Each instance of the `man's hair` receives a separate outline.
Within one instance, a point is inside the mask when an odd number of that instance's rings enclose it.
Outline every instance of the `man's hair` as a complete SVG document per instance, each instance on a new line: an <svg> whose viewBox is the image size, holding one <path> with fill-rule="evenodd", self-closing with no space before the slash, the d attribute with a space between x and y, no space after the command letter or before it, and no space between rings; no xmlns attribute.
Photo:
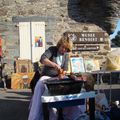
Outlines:
<svg viewBox="0 0 120 120"><path fill-rule="evenodd" d="M72 50L73 44L69 37L65 36L61 36L63 37L58 41L57 46L58 49L61 45L65 45L67 49L68 52Z"/></svg>

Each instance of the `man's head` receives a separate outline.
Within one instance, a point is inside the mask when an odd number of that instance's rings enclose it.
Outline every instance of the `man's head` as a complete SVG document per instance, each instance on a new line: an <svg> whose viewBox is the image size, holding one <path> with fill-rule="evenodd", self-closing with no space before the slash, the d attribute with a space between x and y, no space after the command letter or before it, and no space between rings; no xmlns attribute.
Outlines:
<svg viewBox="0 0 120 120"><path fill-rule="evenodd" d="M59 54L64 54L66 52L70 52L72 49L73 44L71 40L68 38L70 37L64 36L58 41L57 45L58 51L61 53Z"/></svg>

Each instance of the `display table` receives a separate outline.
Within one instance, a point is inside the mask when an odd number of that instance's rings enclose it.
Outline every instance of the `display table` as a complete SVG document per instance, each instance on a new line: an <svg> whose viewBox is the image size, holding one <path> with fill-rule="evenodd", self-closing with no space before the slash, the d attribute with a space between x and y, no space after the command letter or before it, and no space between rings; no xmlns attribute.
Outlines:
<svg viewBox="0 0 120 120"><path fill-rule="evenodd" d="M87 92L75 94L64 95L50 96L44 96L46 95L42 96L41 100L42 98L43 110L44 120L49 120L49 109L50 107L61 108L71 106L82 105L85 103L83 102L85 99L89 99L89 105L90 115L89 113L90 117L90 120L95 120L95 113L94 115L95 107L95 92L93 91L89 92Z"/></svg>

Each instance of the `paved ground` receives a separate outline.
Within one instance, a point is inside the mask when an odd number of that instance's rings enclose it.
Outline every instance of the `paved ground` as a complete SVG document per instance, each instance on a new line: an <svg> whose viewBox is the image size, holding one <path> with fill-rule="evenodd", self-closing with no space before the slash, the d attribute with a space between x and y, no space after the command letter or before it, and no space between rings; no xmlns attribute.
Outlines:
<svg viewBox="0 0 120 120"><path fill-rule="evenodd" d="M9 89L6 91L4 91L1 87L0 90L0 120L27 120L28 116L28 111L29 113L28 109L31 96L31 91L29 90L13 90Z"/></svg>

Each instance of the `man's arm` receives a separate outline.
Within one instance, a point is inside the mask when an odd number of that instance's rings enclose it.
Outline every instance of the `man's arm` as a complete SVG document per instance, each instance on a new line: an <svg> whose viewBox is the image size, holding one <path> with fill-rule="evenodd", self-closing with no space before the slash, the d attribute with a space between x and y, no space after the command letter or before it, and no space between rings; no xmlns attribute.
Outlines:
<svg viewBox="0 0 120 120"><path fill-rule="evenodd" d="M49 66L55 68L57 70L61 69L61 67L57 64L51 61L47 58L46 58L42 60L41 63L47 66Z"/></svg>

